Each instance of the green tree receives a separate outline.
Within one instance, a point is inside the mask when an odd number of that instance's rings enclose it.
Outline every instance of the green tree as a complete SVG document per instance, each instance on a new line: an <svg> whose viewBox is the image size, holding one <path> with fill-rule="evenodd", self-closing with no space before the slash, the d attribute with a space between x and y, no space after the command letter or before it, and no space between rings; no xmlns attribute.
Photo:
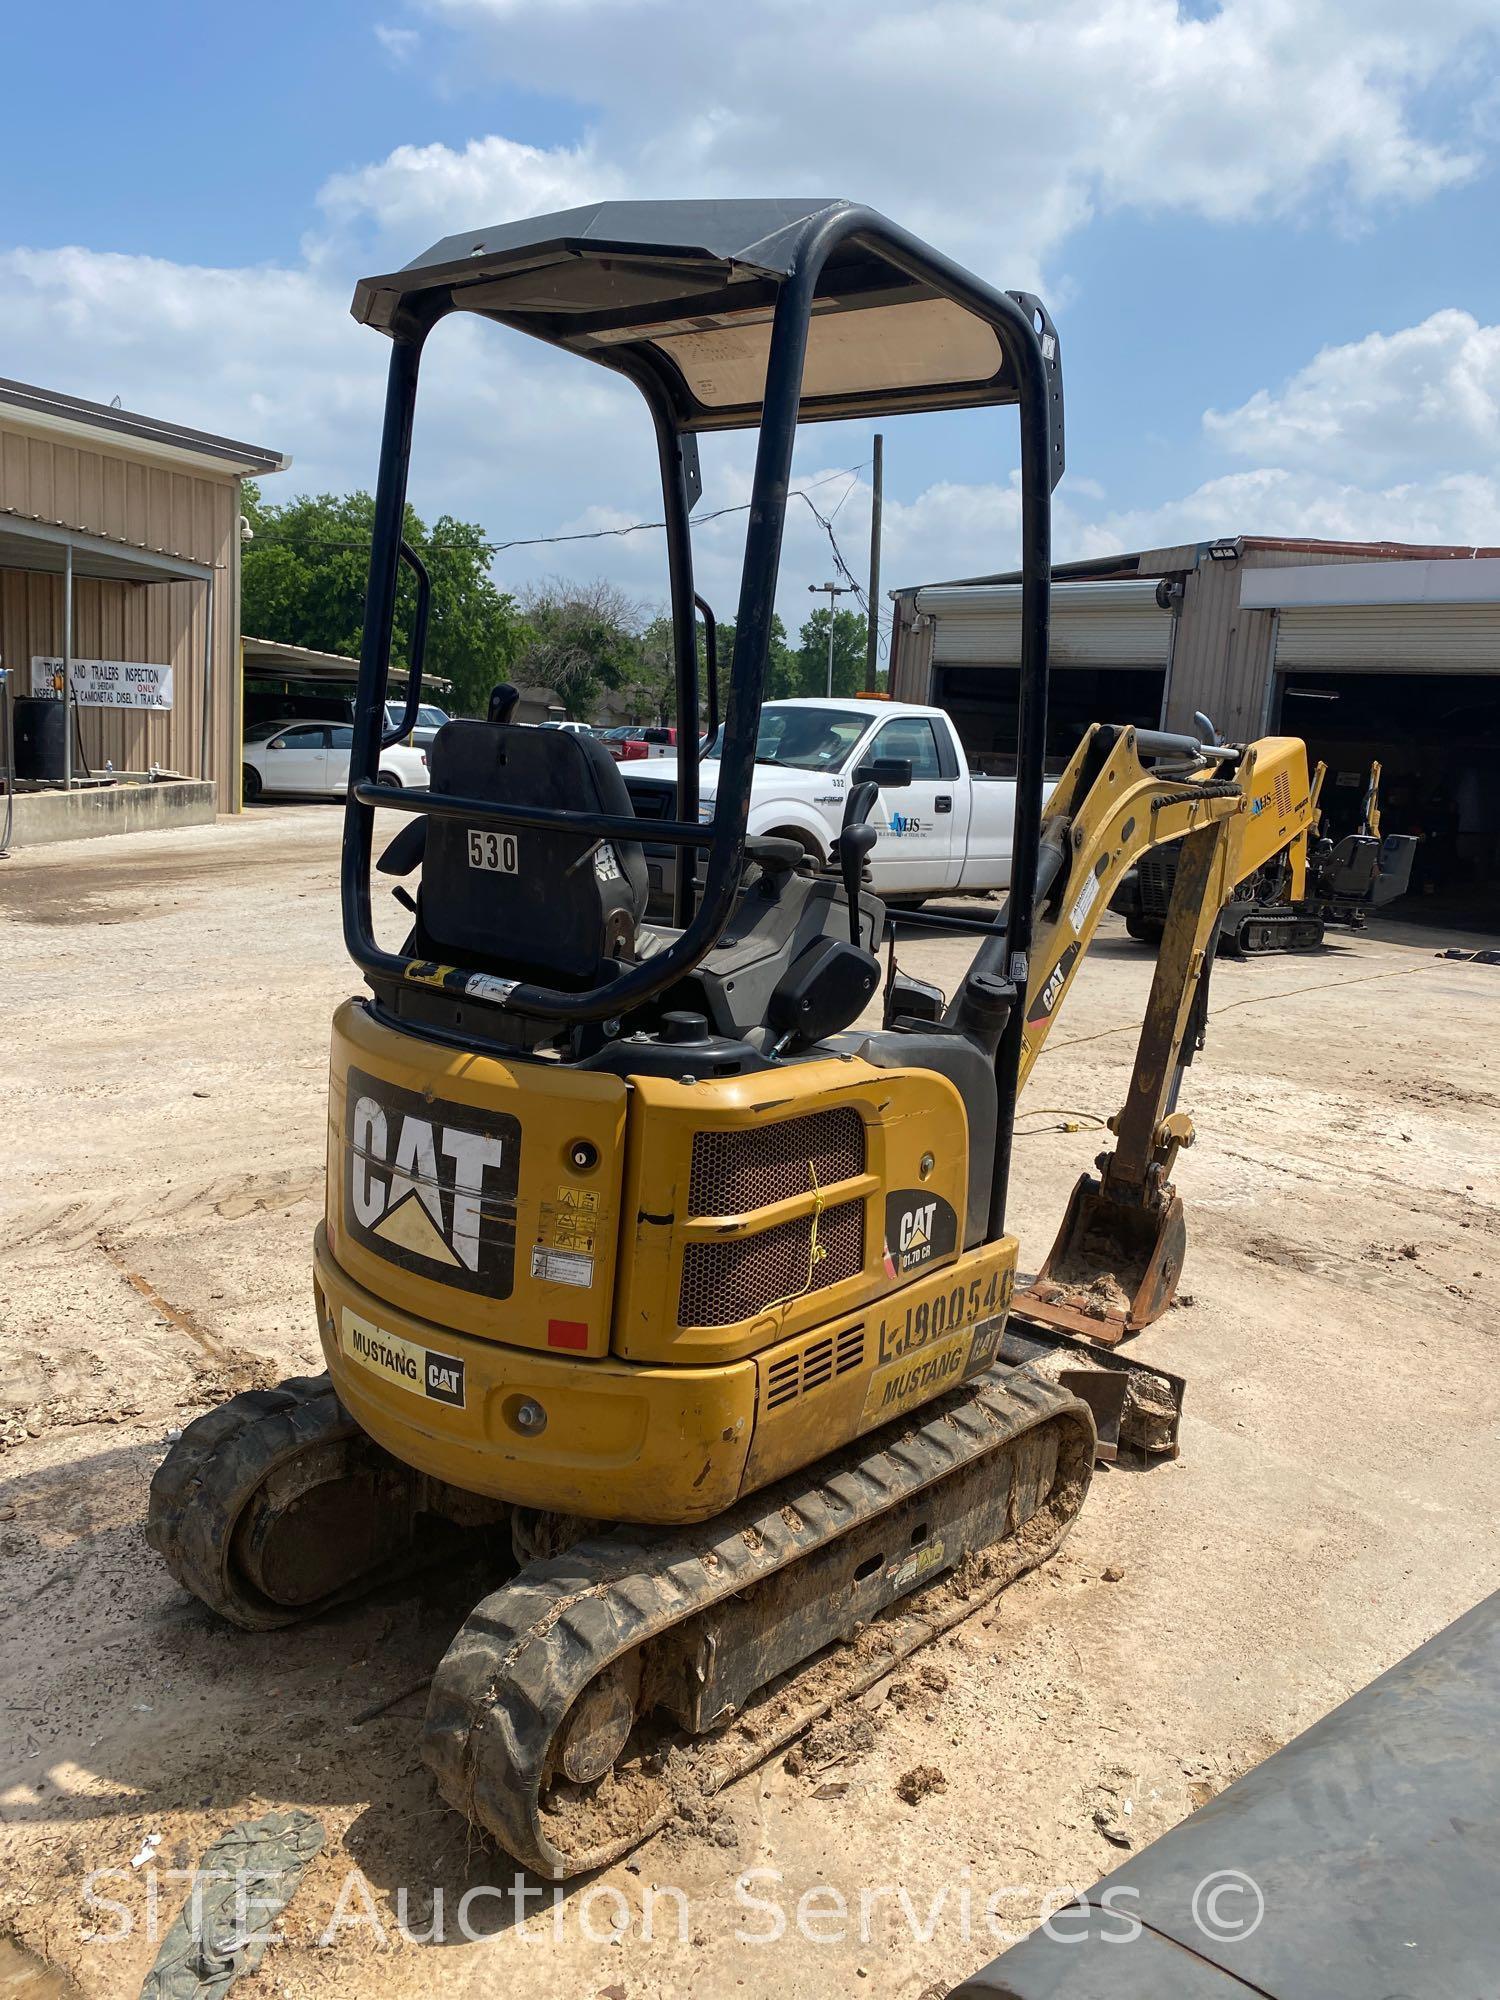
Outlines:
<svg viewBox="0 0 1500 2000"><path fill-rule="evenodd" d="M676 720L674 649L671 619L662 612L647 625L641 635L638 697L639 708L629 719L671 722ZM789 683L791 655L780 615L773 615L768 659L767 698L785 692ZM716 652L719 716L724 717L735 642L735 624L725 621L716 627ZM706 725L708 715L706 627L697 621L700 699L700 723Z"/></svg>
<svg viewBox="0 0 1500 2000"><path fill-rule="evenodd" d="M626 719L634 722L669 724L676 720L675 643L673 623L669 614L661 612L651 619L638 636L636 665L621 687L629 713ZM699 654L701 687L703 652L700 626Z"/></svg>
<svg viewBox="0 0 1500 2000"><path fill-rule="evenodd" d="M826 696L828 689L829 610L815 610L801 628L799 649L790 662L791 685L777 692L807 696ZM834 660L832 694L846 698L858 694L865 688L867 623L863 615L847 610L838 610L833 617Z"/></svg>
<svg viewBox="0 0 1500 2000"><path fill-rule="evenodd" d="M773 614L769 640L765 699L783 698L796 691L795 657L789 645L784 624L779 614ZM735 622L725 621L717 630L721 717L725 708L736 633Z"/></svg>
<svg viewBox="0 0 1500 2000"><path fill-rule="evenodd" d="M251 635L357 657L362 641L364 598L374 517L374 501L369 494L303 496L280 505L266 505L252 481L243 486L242 507L255 536L244 552L242 575L242 627ZM424 670L454 683L450 705L460 713L483 714L491 687L510 676L527 634L515 600L495 587L489 572L489 555L482 527L444 515L428 526L408 506L403 533L428 566L433 590ZM393 637L392 665L406 662L416 593L413 578L403 564Z"/></svg>
<svg viewBox="0 0 1500 2000"><path fill-rule="evenodd" d="M515 676L521 683L551 688L570 719L590 720L602 690L635 687L642 673L641 643L644 620L639 607L615 586L602 579L583 586L555 578L526 592L522 600L526 631L515 662Z"/></svg>

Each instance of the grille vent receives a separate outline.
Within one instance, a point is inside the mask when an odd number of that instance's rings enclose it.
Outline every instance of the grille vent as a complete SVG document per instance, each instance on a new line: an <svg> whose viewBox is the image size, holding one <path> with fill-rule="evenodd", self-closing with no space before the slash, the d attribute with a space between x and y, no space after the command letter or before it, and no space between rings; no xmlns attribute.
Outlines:
<svg viewBox="0 0 1500 2000"><path fill-rule="evenodd" d="M1176 877L1177 859L1175 847L1165 847L1142 854L1137 864L1141 913L1152 919L1165 918L1169 909Z"/></svg>
<svg viewBox="0 0 1500 2000"><path fill-rule="evenodd" d="M835 1338L830 1335L822 1337L798 1352L783 1356L771 1364L767 1372L766 1407L768 1411L780 1408L861 1364L864 1356L864 1325L860 1324L846 1329Z"/></svg>
<svg viewBox="0 0 1500 2000"><path fill-rule="evenodd" d="M821 1188L862 1175L865 1170L865 1133L863 1121L855 1109L845 1107L770 1124L696 1133L693 1146L688 1211L693 1217L743 1214L812 1191L815 1184Z"/></svg>
<svg viewBox="0 0 1500 2000"><path fill-rule="evenodd" d="M864 1262L864 1201L857 1199L824 1209L818 1224L818 1244L825 1254L809 1271L813 1216L796 1217L754 1235L687 1245L683 1264L678 1320L683 1327L716 1327L750 1318L776 1301L818 1292L861 1272Z"/></svg>

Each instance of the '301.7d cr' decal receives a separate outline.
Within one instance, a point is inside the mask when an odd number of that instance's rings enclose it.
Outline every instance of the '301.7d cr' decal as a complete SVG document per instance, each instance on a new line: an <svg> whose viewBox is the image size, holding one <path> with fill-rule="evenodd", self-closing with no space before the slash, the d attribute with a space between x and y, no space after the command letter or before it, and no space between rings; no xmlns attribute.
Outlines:
<svg viewBox="0 0 1500 2000"><path fill-rule="evenodd" d="M369 1251L417 1275L502 1299L511 1295L521 1127L513 1116L421 1096L351 1067L348 1073L345 1140L344 1213L349 1233Z"/></svg>
<svg viewBox="0 0 1500 2000"><path fill-rule="evenodd" d="M920 1188L896 1190L887 1195L885 1217L885 1259L890 1275L906 1277L939 1258L952 1254L957 1246L957 1218L954 1208L943 1198Z"/></svg>

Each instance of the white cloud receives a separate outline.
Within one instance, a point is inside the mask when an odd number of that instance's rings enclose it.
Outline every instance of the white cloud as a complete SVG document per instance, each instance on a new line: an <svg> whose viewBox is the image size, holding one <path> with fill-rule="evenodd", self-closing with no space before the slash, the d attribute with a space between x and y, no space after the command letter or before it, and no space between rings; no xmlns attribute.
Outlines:
<svg viewBox="0 0 1500 2000"><path fill-rule="evenodd" d="M349 317L349 286L320 268L206 268L76 248L0 252L0 285L6 297L5 372L106 402L117 393L127 407L291 452L294 470L268 487L267 498L374 484L389 344ZM625 468L617 489L626 501L650 507L655 462L648 423L632 392L599 370L583 369L530 343L498 340L492 329L459 317L440 328L428 348L413 463L412 497L421 512L481 519L498 533L534 531L599 483L599 457Z"/></svg>
<svg viewBox="0 0 1500 2000"><path fill-rule="evenodd" d="M436 239L462 229L552 212L625 191L618 169L600 160L591 144L542 149L493 135L471 141L462 151L440 144L398 146L383 159L329 178L318 195L319 206L336 235L333 247L341 251L356 243L374 248L372 239L392 245L403 263Z"/></svg>
<svg viewBox="0 0 1500 2000"><path fill-rule="evenodd" d="M73 248L0 252L0 282L6 297L6 372L104 402L118 394L126 407L290 451L297 460L299 483L318 486L343 471L361 414L379 393L380 343L361 339L339 292L305 268L205 269L154 258Z"/></svg>
<svg viewBox="0 0 1500 2000"><path fill-rule="evenodd" d="M1165 0L910 0L750 0L728 9L682 0L421 0L423 59L446 48L451 84L498 74L511 86L577 100L573 142L543 148L491 133L461 146L409 143L325 181L317 226L297 257L277 266L202 268L78 248L0 252L6 372L291 450L296 468L267 493L370 485L378 449L386 343L347 317L354 274L398 264L449 231L623 194L856 193L1008 284L1037 283L1092 213L1124 209L1219 219L1369 215L1463 180L1495 133L1484 117L1495 0L1452 0L1418 11L1402 0L1229 0L1206 21ZM1119 510L1072 475L1057 496L1057 552L1070 557L1232 530L1449 540L1493 536L1500 331L1450 309L1415 327L1324 351L1284 385L1204 418L1210 444L1251 465L1163 503ZM411 496L421 511L478 518L498 539L654 519L660 504L648 423L634 394L605 373L460 320L438 330L425 363ZM896 475L886 496L884 574L890 584L1012 567L1019 551L1015 484L938 481L913 494ZM496 575L510 585L547 572L611 576L647 602L665 594L660 536L642 535L502 555ZM828 572L829 544L805 506L792 503L780 603L792 628L806 615L805 582ZM739 513L697 530L701 583L724 616L733 615L745 521ZM747 494L751 449L743 438L705 442L705 513ZM866 456L868 427L821 428L797 455L801 485ZM862 480L843 503L835 532L857 576L866 564L869 492ZM1436 83L1469 112L1436 136L1423 127L1424 94ZM417 29L372 24L393 62L415 54ZM818 488L826 512L845 487Z"/></svg>
<svg viewBox="0 0 1500 2000"><path fill-rule="evenodd" d="M1379 479L1441 467L1452 472L1486 470L1500 458L1500 326L1480 324L1469 312L1451 308L1436 312L1417 326L1324 349L1279 390L1261 389L1235 411L1205 413L1206 435L1223 449L1262 464L1312 468L1326 475Z"/></svg>
<svg viewBox="0 0 1500 2000"><path fill-rule="evenodd" d="M1110 548L1134 550L1235 534L1470 546L1500 542L1500 479L1472 472L1442 473L1430 479L1382 486L1358 484L1304 469L1268 467L1212 478L1190 493L1155 506L1111 512L1098 523Z"/></svg>
<svg viewBox="0 0 1500 2000"><path fill-rule="evenodd" d="M1013 282L1033 282L1047 257L1093 212L1129 207L1228 219L1417 202L1474 172L1478 139L1459 145L1420 128L1414 102L1434 80L1449 78L1478 103L1484 82L1459 75L1462 59L1493 41L1493 0L1451 0L1420 11L1399 0L1227 0L1210 19L1188 18L1174 0L942 0L914 9L907 0L759 0L736 8L704 8L699 0L580 0L539 8L530 0L424 0L425 12L459 34L455 76L485 62L508 82L577 101L598 158L625 172L635 193L856 192Z"/></svg>
<svg viewBox="0 0 1500 2000"><path fill-rule="evenodd" d="M9 372L69 389L293 451L294 474L270 483L268 494L368 486L374 477L387 345L348 317L345 289L318 269L208 269L76 249L0 253ZM1132 508L1111 507L1099 489L1070 475L1055 498L1055 546L1062 560L1238 532L1466 544L1496 541L1500 491L1482 426L1496 422L1477 355L1493 364L1493 331L1450 311L1410 331L1433 365L1413 373L1401 335L1375 337L1375 354L1402 351L1401 390L1430 413L1430 434L1451 446L1414 477L1362 477L1359 420L1364 407L1305 386L1341 376L1329 358L1366 354L1370 341L1322 354L1283 391L1249 399L1255 451L1284 460L1214 477L1183 495ZM496 537L588 533L660 515L650 430L632 392L607 376L459 319L442 326L428 349L413 466L412 500L428 516L445 510L482 521ZM883 570L886 587L1012 568L1019 559L1019 496L1014 482L936 481L915 494L886 493ZM871 496L867 473L848 475L869 453L864 426L818 426L799 448L793 481L833 523L840 550L858 578L865 578ZM745 514L701 518L747 499L752 453L747 437L704 440L705 495L695 536L699 586L724 618L735 615ZM511 550L496 558L496 580L510 588L549 573L585 579L606 573L647 605L665 599L663 538L652 533ZM779 604L793 632L809 609L804 584L830 572L829 539L802 500L788 510ZM1234 418L1209 414L1214 436L1228 445ZM1365 384L1391 373L1351 363L1346 371Z"/></svg>
<svg viewBox="0 0 1500 2000"><path fill-rule="evenodd" d="M405 67L415 55L420 45L421 37L415 29L376 23L373 30L376 40L395 67Z"/></svg>

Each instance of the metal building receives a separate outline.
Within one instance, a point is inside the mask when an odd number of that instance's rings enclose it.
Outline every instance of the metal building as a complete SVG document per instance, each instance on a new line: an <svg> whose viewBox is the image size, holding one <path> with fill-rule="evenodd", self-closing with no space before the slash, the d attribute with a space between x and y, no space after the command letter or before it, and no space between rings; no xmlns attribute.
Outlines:
<svg viewBox="0 0 1500 2000"><path fill-rule="evenodd" d="M175 810L199 818L238 808L240 483L284 468L289 459L271 450L17 382L0 379L0 663L8 672L7 738L36 769L16 800L16 840L46 839L126 825L171 823ZM64 714L48 717L34 704L54 697Z"/></svg>
<svg viewBox="0 0 1500 2000"><path fill-rule="evenodd" d="M1500 921L1500 802L1485 777L1500 749L1500 549L1340 543L1244 536L1057 566L1055 579L1049 755L1060 766L1089 722L1101 719L1188 730L1202 712L1231 740L1277 729L1302 736L1330 769L1324 796L1333 822L1358 799L1370 761L1382 762L1387 831L1416 832L1423 841L1407 913L1492 926ZM1019 667L1019 577L1001 576L895 591L890 690L901 699L931 700L950 710L976 764L1002 773L1012 766Z"/></svg>

